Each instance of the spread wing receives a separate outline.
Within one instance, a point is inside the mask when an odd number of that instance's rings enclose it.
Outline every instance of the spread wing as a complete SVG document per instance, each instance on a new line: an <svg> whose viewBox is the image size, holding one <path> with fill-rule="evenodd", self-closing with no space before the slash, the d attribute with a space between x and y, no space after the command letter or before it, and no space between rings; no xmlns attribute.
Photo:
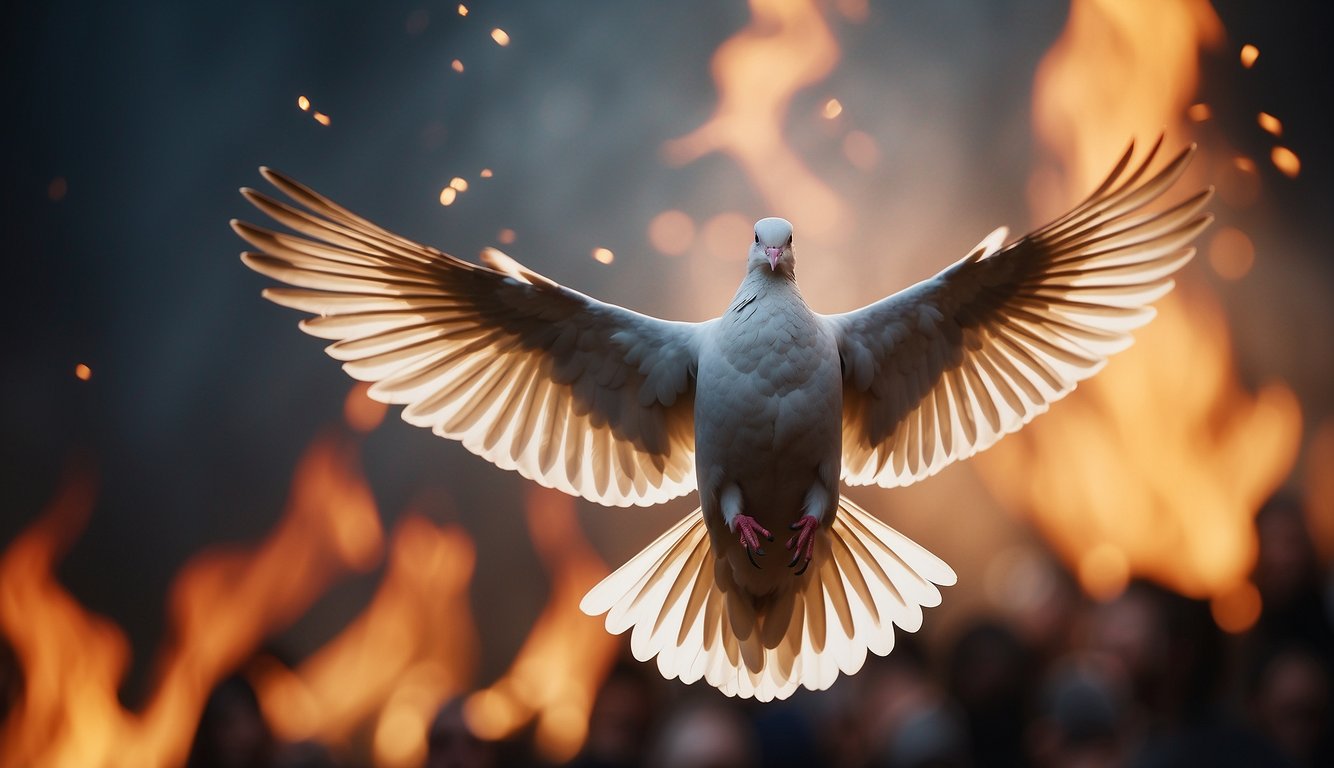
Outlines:
<svg viewBox="0 0 1334 768"><path fill-rule="evenodd" d="M693 376L700 325L659 320L589 298L531 271L494 249L483 253L484 266L471 264L383 230L281 174L261 168L262 175L295 204L284 203L248 188L241 192L256 207L297 234L282 233L234 220L233 229L258 251L241 254L246 266L292 287L268 288L263 295L276 303L314 314L299 325L308 334L335 341L325 349L355 379L374 383L368 394L381 402L405 405L404 420L461 442L472 452L544 485L608 505L652 505L694 490Z"/></svg>
<svg viewBox="0 0 1334 768"><path fill-rule="evenodd" d="M1206 189L1160 214L1141 211L1171 187L1187 165L1195 147L1184 150L1155 175L1147 172L1162 139L1142 162L1131 169L1132 144L1105 182L1085 201L1058 220L1002 248L1005 230L997 230L971 254L928 280L859 310L825 318L835 328L844 367L843 475L848 484L905 485L927 477L952 462L969 457L1023 426L1103 366L1108 356L1132 344L1130 332L1153 318L1151 303L1173 288L1170 275L1194 256L1190 243L1212 220L1202 209L1213 193Z"/></svg>

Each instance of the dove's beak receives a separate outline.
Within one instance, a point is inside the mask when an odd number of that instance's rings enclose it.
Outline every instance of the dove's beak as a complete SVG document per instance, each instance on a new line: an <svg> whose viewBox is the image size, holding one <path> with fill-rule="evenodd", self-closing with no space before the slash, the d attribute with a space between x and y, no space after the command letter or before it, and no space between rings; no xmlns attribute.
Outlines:
<svg viewBox="0 0 1334 768"><path fill-rule="evenodd" d="M782 247L765 247L765 252L771 267L771 271L776 271L778 263L782 253Z"/></svg>

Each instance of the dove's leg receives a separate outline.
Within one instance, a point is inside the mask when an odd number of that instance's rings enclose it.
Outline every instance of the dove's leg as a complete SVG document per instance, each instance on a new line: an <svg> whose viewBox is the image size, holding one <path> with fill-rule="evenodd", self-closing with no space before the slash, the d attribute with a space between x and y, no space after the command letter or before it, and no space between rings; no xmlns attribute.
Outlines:
<svg viewBox="0 0 1334 768"><path fill-rule="evenodd" d="M828 490L821 484L817 483L808 491L803 510L803 515L789 528L798 532L786 542L786 548L793 551L793 556L787 567L794 567L801 562L801 566L794 575L801 576L807 569L813 556L815 533L829 508L832 498Z"/></svg>
<svg viewBox="0 0 1334 768"><path fill-rule="evenodd" d="M759 538L762 536L771 543L774 537L752 517L742 513L742 495L738 486L731 484L726 487L720 495L720 505L724 516L733 532L738 534L740 542L752 565L759 567L754 558L755 553L763 557L765 553L760 544Z"/></svg>

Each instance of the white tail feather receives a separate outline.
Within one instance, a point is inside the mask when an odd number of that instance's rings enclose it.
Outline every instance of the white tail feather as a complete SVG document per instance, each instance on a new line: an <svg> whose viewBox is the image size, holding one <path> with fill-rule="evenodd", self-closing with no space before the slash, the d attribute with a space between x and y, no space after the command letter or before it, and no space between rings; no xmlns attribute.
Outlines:
<svg viewBox="0 0 1334 768"><path fill-rule="evenodd" d="M690 514L587 593L579 606L587 615L607 614L606 628L615 635L632 628L631 650L640 662L655 658L665 678L691 683L703 678L727 695L766 701L789 697L800 685L812 690L827 689L839 675L857 673L869 652L886 656L894 646L894 626L911 633L921 627L922 609L938 605L942 599L937 587L954 585L957 576L946 563L842 496L834 523L816 540L815 561L805 575L792 578L792 587L757 600L735 586L729 567L715 558L700 509Z"/></svg>

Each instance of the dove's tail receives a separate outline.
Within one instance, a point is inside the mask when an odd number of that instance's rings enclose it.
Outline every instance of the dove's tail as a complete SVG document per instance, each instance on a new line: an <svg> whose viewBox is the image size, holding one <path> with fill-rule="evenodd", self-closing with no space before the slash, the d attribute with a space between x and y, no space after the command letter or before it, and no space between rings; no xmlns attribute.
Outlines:
<svg viewBox="0 0 1334 768"><path fill-rule="evenodd" d="M700 509L695 510L587 593L580 608L589 615L607 614L606 628L615 635L632 628L631 647L635 657L644 662L656 656L661 674L690 684L702 678L729 696L754 697L762 701L787 698L801 685L815 691L830 687L840 672L851 675L862 667L868 651L884 656L894 648L894 625L910 633L921 627L922 609L940 604L939 586L953 585L957 577L946 563L842 496L837 516L817 542L813 562L805 574L791 578L791 587L758 599L736 587L729 566L715 557Z"/></svg>

